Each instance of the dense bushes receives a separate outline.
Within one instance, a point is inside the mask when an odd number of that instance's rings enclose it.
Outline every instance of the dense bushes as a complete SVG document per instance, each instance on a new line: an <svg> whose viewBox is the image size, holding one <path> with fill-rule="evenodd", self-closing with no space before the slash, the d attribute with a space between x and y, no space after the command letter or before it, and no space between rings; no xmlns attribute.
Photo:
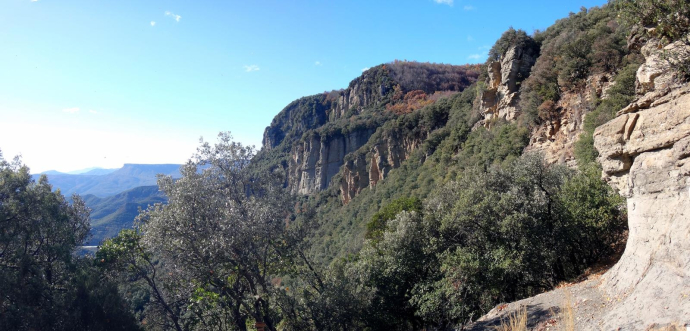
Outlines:
<svg viewBox="0 0 690 331"><path fill-rule="evenodd" d="M582 91L586 84L586 78L594 74L614 74L632 60L625 57L629 54L626 45L626 37L630 28L617 24L618 13L613 5L606 5L601 8L584 9L578 13L572 13L569 17L560 20L543 32L536 32L533 37L541 46L541 55L532 69L530 77L526 79L521 90L521 107L525 115L523 119L526 124L532 125L553 119L556 110L553 104L559 100L562 92L567 90Z"/></svg>
<svg viewBox="0 0 690 331"><path fill-rule="evenodd" d="M511 27L506 31L502 35L491 48L488 53L488 58L487 62L494 61L498 61L512 46L523 50L528 55L536 58L539 54L540 45L523 30L516 30Z"/></svg>
<svg viewBox="0 0 690 331"><path fill-rule="evenodd" d="M405 93L410 91L421 90L428 94L432 94L437 91L461 91L476 81L479 74L479 66L475 65L466 65L462 66L446 64L425 63L412 61L402 61L396 60L385 65L390 72L392 79L399 84L402 89Z"/></svg>
<svg viewBox="0 0 690 331"><path fill-rule="evenodd" d="M361 286L370 287L372 294L368 308L378 313L362 323L376 329L383 325L397 329L413 329L421 325L450 326L478 316L500 302L512 301L552 288L560 282L572 279L601 258L609 255L626 227L621 200L599 177L597 168L587 168L577 173L560 166L546 166L539 156L527 155L501 166L494 166L485 171L475 168L436 191L426 200L423 212L403 212L389 222L380 240L367 242L355 262L350 264L361 276Z"/></svg>

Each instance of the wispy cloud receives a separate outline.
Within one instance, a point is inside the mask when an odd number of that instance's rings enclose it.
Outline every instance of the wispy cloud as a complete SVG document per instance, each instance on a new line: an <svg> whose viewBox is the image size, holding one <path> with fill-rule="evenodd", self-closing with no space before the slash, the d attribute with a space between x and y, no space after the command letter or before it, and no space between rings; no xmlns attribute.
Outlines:
<svg viewBox="0 0 690 331"><path fill-rule="evenodd" d="M151 21L150 24L152 27L156 25L156 22L155 21Z"/></svg>
<svg viewBox="0 0 690 331"><path fill-rule="evenodd" d="M166 11L165 13L165 17L166 16L172 17L175 21L179 22L181 18L181 16L179 15L177 15L169 11Z"/></svg>
<svg viewBox="0 0 690 331"><path fill-rule="evenodd" d="M71 108L63 109L63 112L68 113L69 113L73 114L78 112L81 110L77 107L75 107Z"/></svg>
<svg viewBox="0 0 690 331"><path fill-rule="evenodd" d="M31 2L38 2L38 0L31 0Z"/></svg>
<svg viewBox="0 0 690 331"><path fill-rule="evenodd" d="M370 67L366 67L361 70L363 72L364 72L370 69Z"/></svg>
<svg viewBox="0 0 690 331"><path fill-rule="evenodd" d="M89 113L93 114L97 114L99 113L95 110L89 110Z"/></svg>
<svg viewBox="0 0 690 331"><path fill-rule="evenodd" d="M454 0L435 0L433 1L439 4L443 4L447 5L452 6L454 2Z"/></svg>
<svg viewBox="0 0 690 331"><path fill-rule="evenodd" d="M473 37L468 35L467 37L467 41L471 42L475 40Z"/></svg>
<svg viewBox="0 0 690 331"><path fill-rule="evenodd" d="M469 59L475 60L479 60L482 56L482 54L471 54L473 55L469 55L468 58Z"/></svg>
<svg viewBox="0 0 690 331"><path fill-rule="evenodd" d="M322 63L319 61L317 61L313 64L316 66L322 66Z"/></svg>
<svg viewBox="0 0 690 331"><path fill-rule="evenodd" d="M477 9L473 6L469 5L466 5L462 8L466 11L471 11Z"/></svg>
<svg viewBox="0 0 690 331"><path fill-rule="evenodd" d="M245 72L250 72L259 71L260 69L261 68L257 65L244 65Z"/></svg>

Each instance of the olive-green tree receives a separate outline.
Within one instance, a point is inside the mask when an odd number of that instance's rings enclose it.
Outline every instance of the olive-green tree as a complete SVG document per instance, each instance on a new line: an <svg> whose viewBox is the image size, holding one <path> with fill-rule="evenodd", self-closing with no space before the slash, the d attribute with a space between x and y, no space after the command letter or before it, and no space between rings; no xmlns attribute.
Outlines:
<svg viewBox="0 0 690 331"><path fill-rule="evenodd" d="M221 133L217 144L202 143L197 152L181 169L182 178L174 180L169 177L159 177L159 186L169 199L168 204L158 204L141 213L138 219L142 249L156 254L160 264L166 267L165 277L174 279L165 290L171 298L186 298L186 312L179 315L185 322L172 324L184 325L188 328L246 330L248 324L264 324L268 330L276 330L279 323L287 323L286 318L297 315L288 310L295 309L293 305L281 305L281 298L287 298L280 279L294 271L306 258L300 253L305 233L293 211L295 205L292 196L282 187L283 180L271 172L253 177L246 169L256 151L231 140L229 133ZM163 308L171 319L178 313ZM156 304L164 304L164 300L156 300Z"/></svg>

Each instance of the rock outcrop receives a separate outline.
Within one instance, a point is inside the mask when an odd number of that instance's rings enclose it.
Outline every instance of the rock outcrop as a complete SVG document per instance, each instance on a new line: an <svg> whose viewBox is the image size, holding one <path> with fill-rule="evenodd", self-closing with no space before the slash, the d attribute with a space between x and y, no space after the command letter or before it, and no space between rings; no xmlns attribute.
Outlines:
<svg viewBox="0 0 690 331"><path fill-rule="evenodd" d="M503 55L500 61L493 61L487 66L488 73L487 88L483 93L481 97L481 106L480 111L484 118L483 125L494 118L501 118L510 121L516 119L519 113L519 83L527 77L536 61L536 56L529 50L513 46Z"/></svg>
<svg viewBox="0 0 690 331"><path fill-rule="evenodd" d="M318 134L314 134L295 146L290 154L288 173L290 190L294 193L309 194L323 190L327 188L331 180L339 171L344 162L345 156L355 151L365 144L374 132L374 129L363 129L344 135L339 135L332 137L322 137Z"/></svg>
<svg viewBox="0 0 690 331"><path fill-rule="evenodd" d="M386 178L388 174L391 170L399 167L421 143L423 140L411 137L403 137L399 134L395 132L388 132L371 147L365 146L363 150L358 151L350 160L346 161L343 170L343 174L340 185L341 198L344 203L347 203L364 189L368 187L373 188L380 181Z"/></svg>
<svg viewBox="0 0 690 331"><path fill-rule="evenodd" d="M652 40L642 49L647 61L637 72L637 91L642 95L638 100L619 112L616 118L598 128L594 133L595 145L600 154L599 160L603 167L603 177L627 198L629 230L629 236L624 254L618 263L603 276L603 288L619 301L607 314L604 320L609 320L604 329L611 329L620 319L627 320L639 327L653 323L665 323L690 321L690 209L690 86L686 84L677 84L671 66L660 57L661 52L673 50L679 44L668 46L662 51Z"/></svg>
<svg viewBox="0 0 690 331"><path fill-rule="evenodd" d="M590 76L587 80L586 87L581 91L572 91L564 92L559 100L555 105L556 110L553 117L535 128L531 134L530 142L526 148L525 152L538 152L544 155L546 162L550 164L559 163L573 167L577 166L574 154L575 144L584 130L584 120L594 98L606 99L606 91L613 85L613 78L611 74L598 74Z"/></svg>
<svg viewBox="0 0 690 331"><path fill-rule="evenodd" d="M366 70L361 76L351 81L348 87L340 95L335 106L330 113L330 120L335 120L345 117L359 114L364 110L375 106L383 102L393 89L394 83L385 67Z"/></svg>
<svg viewBox="0 0 690 331"><path fill-rule="evenodd" d="M270 125L264 132L262 144L265 150L271 150L281 144L286 138L291 139L299 139L303 134L309 130L317 128L325 124L328 120L328 113L334 101L332 96L328 94L321 94L312 96L301 98L292 102L282 110L279 114L275 116Z"/></svg>

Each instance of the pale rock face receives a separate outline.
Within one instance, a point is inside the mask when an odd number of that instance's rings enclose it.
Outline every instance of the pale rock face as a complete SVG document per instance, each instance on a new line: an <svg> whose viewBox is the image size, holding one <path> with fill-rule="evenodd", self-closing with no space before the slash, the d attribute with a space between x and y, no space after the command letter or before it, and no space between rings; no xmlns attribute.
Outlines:
<svg viewBox="0 0 690 331"><path fill-rule="evenodd" d="M407 137L398 137L398 135L393 133L384 136L380 142L367 150L360 150L355 158L345 163L343 170L343 176L340 186L341 197L343 202L347 204L351 200L364 189L368 187L372 188L376 186L378 182L386 178L388 174L391 170L399 167L421 143L422 139Z"/></svg>
<svg viewBox="0 0 690 331"><path fill-rule="evenodd" d="M690 85L673 85L673 71L659 59L659 52L655 44L648 44L642 48L647 61L637 72L637 91L646 95L619 112L618 117L598 128L594 133L595 145L600 154L599 160L603 168L603 177L623 195L627 198L629 230L629 236L625 252L619 262L604 275L604 290L620 301L612 306L605 319L606 329L613 327L622 319L631 320L630 312L638 312L639 316L631 318L643 325L690 320L690 203Z"/></svg>
<svg viewBox="0 0 690 331"><path fill-rule="evenodd" d="M339 171L344 162L344 156L355 151L365 144L373 133L373 129L368 129L352 132L344 136L339 136L333 137L327 140L323 140L316 134L302 143L293 148L290 154L292 157L288 167L288 171L290 178L290 189L292 193L309 194L323 190L328 187L331 180Z"/></svg>
<svg viewBox="0 0 690 331"><path fill-rule="evenodd" d="M526 77L537 59L525 53L520 48L512 47L504 55L501 60L490 63L488 70L489 77L488 88L482 95L482 100L481 111L484 117L484 122L496 118L502 118L509 121L515 119L519 113L518 105L519 99L519 89L518 82Z"/></svg>
<svg viewBox="0 0 690 331"><path fill-rule="evenodd" d="M336 106L331 113L330 120L334 120L345 116L348 111L352 110L358 115L362 110L378 103L390 92L390 88L386 83L378 84L375 83L376 77L374 76L376 72L372 71L367 71L360 77L354 80L347 89L343 91L339 98Z"/></svg>

